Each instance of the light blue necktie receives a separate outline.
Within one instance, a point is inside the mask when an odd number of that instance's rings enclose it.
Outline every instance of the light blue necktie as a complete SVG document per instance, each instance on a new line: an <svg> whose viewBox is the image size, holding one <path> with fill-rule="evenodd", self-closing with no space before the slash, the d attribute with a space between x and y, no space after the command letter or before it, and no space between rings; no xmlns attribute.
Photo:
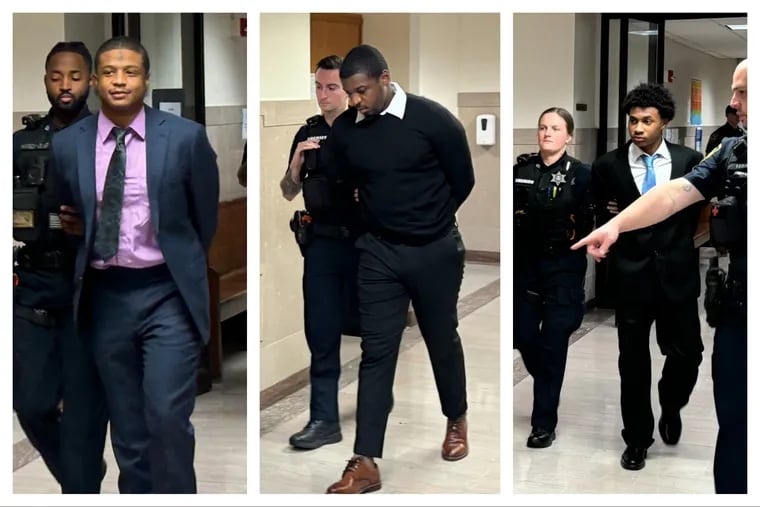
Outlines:
<svg viewBox="0 0 760 507"><path fill-rule="evenodd" d="M656 179L654 167L654 161L660 154L648 155L645 154L641 156L643 160L646 167L646 173L644 181L643 181L641 193L642 195L652 188L656 185Z"/></svg>

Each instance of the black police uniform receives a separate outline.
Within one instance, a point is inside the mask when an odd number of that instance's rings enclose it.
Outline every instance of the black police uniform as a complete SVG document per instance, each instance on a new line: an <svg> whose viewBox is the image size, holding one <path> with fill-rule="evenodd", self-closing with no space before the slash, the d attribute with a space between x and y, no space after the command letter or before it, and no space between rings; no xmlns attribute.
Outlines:
<svg viewBox="0 0 760 507"><path fill-rule="evenodd" d="M324 149L304 151L305 161L301 172L304 201L311 221L304 227L300 246L304 257L303 286L305 335L311 354L310 375L311 387L310 420L338 423L338 382L341 368L340 355L341 333L358 335L358 319L356 279L358 256L353 244L357 233L358 214L352 188L342 181L336 168L328 162ZM298 143L306 140L325 141L331 129L322 115L315 115L295 134L288 160L292 158Z"/></svg>
<svg viewBox="0 0 760 507"><path fill-rule="evenodd" d="M738 127L734 128L729 123L725 123L710 135L706 146L705 153L709 154L713 149L720 145L724 138L738 137L742 135L743 131Z"/></svg>
<svg viewBox="0 0 760 507"><path fill-rule="evenodd" d="M72 311L74 287L73 276L75 249L62 230L58 216L59 204L55 199L54 176L46 173L50 142L56 129L48 116L29 116L24 118L25 128L13 134L14 204L14 239L25 244L17 251L14 269L13 380L13 405L20 424L65 493L96 493L100 490L102 457L104 448L107 417L99 381L89 349L75 334ZM91 114L85 107L78 119ZM58 408L63 399L63 412Z"/></svg>
<svg viewBox="0 0 760 507"><path fill-rule="evenodd" d="M534 429L552 433L557 425L557 412L566 363L570 335L580 326L584 312L584 286L587 264L585 250L571 251L570 246L589 232L592 227L590 184L590 166L565 154L548 168L538 154L514 166L514 249L514 302L515 306L514 345L520 352L528 371L534 377L534 397L531 424Z"/></svg>
<svg viewBox="0 0 760 507"><path fill-rule="evenodd" d="M714 341L712 361L713 388L719 429L716 445L714 468L715 489L717 493L747 493L747 250L747 196L746 192L747 158L747 134L741 137L726 139L696 167L684 177L694 185L707 200L715 196L721 199L720 211L711 220L711 240L717 246L729 249L730 259L729 270L721 300Z"/></svg>

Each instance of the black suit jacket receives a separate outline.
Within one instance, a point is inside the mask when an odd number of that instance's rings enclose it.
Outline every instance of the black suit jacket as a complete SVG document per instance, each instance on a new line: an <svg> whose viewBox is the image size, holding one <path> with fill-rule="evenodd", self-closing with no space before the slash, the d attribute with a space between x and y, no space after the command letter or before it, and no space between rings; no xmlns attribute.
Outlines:
<svg viewBox="0 0 760 507"><path fill-rule="evenodd" d="M623 233L612 247L609 256L611 281L614 285L618 302L634 301L638 302L681 301L699 296L700 288L698 253L693 241L702 204L698 203L677 213L659 224L639 230ZM592 164L592 189L597 217L597 226L602 224L613 216L607 211L607 203L612 200L616 201L621 212L641 195L632 176L628 156L629 143L623 147L604 154ZM703 158L698 151L666 142L672 161L671 179L679 178L689 172Z"/></svg>

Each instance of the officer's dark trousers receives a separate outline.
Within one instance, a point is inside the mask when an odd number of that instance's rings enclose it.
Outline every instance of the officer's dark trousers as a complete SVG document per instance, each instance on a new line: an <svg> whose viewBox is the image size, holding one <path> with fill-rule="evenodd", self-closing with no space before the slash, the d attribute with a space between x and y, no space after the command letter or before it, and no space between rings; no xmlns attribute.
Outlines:
<svg viewBox="0 0 760 507"><path fill-rule="evenodd" d="M75 334L70 308L50 310L51 321L45 322L36 320L20 307L15 307L13 329L13 406L19 421L29 440L39 452L50 471L60 484L63 493L99 493L101 481L101 464L106 436L107 416L102 389L90 351ZM63 411L59 412L58 404L63 399Z"/></svg>
<svg viewBox="0 0 760 507"><path fill-rule="evenodd" d="M456 305L463 275L465 249L459 231L454 228L443 237L423 246L394 244L369 234L361 235L356 245L360 252L358 276L362 337L362 355L359 374L356 438L354 448L356 454L372 457L382 457L384 436L392 400L392 389L402 334L411 300L421 332L429 353L443 414L449 419L456 419L467 411L463 349L457 330L458 322Z"/></svg>
<svg viewBox="0 0 760 507"><path fill-rule="evenodd" d="M338 401L338 382L341 368L340 355L341 332L345 327L348 307L353 306L348 301L357 299L356 276L358 256L352 239L336 239L317 236L304 248L304 267L303 282L305 330L307 342L311 353L310 376L311 389L310 412L310 419L339 422Z"/></svg>
<svg viewBox="0 0 760 507"><path fill-rule="evenodd" d="M105 270L89 269L85 276L87 294L83 295L83 304L88 303L80 317L83 329L91 336L94 357L104 385L111 421L111 437L114 453L120 470L119 489L121 493L196 493L196 481L193 464L195 443L194 430L190 420L195 401L197 368L202 344L189 312L166 265L143 269L111 268Z"/></svg>
<svg viewBox="0 0 760 507"><path fill-rule="evenodd" d="M713 389L719 428L714 461L714 476L716 493L747 493L747 316L746 305L732 301L725 303L721 311L721 319L715 333L712 361Z"/></svg>
<svg viewBox="0 0 760 507"><path fill-rule="evenodd" d="M585 270L581 273L566 273L562 275L552 275L552 280L549 284L542 279L525 280L526 273L515 273L519 278L516 284L517 289L514 297L515 305L515 346L519 350L528 371L533 378L533 407L531 419L531 426L552 432L556 427L558 419L557 413L566 364L570 336L580 325L583 319L584 307L583 278ZM528 287L538 295L527 294Z"/></svg>
<svg viewBox="0 0 760 507"><path fill-rule="evenodd" d="M656 326L657 342L662 353L666 357L661 378L658 384L659 401L663 411L676 412L686 405L696 382L703 351L698 313L698 302L696 298L678 302L659 300L648 303L619 301L616 312L619 344L619 370L621 382L621 409L624 429L622 435L626 445L646 449L653 443L654 419L651 403L651 379L650 332L653 321Z"/></svg>

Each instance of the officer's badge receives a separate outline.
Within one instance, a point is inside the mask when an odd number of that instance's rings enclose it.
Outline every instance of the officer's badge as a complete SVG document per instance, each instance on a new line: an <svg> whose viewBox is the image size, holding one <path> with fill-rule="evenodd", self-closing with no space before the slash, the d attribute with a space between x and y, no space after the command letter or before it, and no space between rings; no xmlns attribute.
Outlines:
<svg viewBox="0 0 760 507"><path fill-rule="evenodd" d="M566 183L566 181L565 174L561 172L557 172L552 175L551 182L557 186L559 186L564 183Z"/></svg>

